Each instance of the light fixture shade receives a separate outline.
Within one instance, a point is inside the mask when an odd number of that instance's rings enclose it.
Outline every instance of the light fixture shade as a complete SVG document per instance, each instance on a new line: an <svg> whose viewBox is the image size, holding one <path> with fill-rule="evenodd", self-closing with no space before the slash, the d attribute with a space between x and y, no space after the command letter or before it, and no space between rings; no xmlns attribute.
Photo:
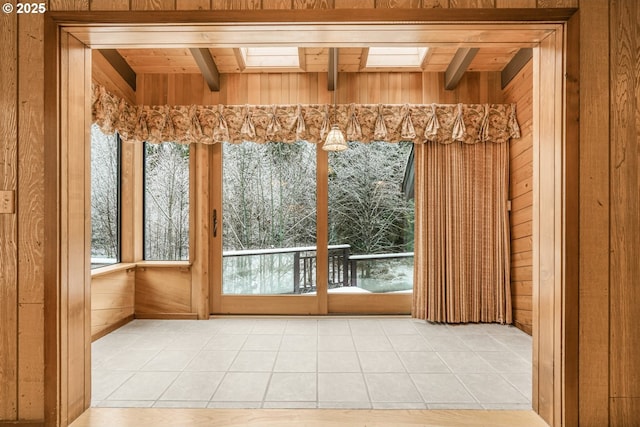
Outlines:
<svg viewBox="0 0 640 427"><path fill-rule="evenodd" d="M333 125L322 147L326 151L345 151L348 147L346 140L338 125Z"/></svg>

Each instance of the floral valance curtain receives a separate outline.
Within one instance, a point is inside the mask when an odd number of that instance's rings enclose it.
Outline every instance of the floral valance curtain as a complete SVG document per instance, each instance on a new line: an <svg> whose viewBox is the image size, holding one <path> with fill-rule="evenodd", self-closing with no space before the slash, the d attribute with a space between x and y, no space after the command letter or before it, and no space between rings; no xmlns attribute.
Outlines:
<svg viewBox="0 0 640 427"><path fill-rule="evenodd" d="M329 104L280 105L152 106L132 105L110 93L102 86L95 86L92 103L93 119L104 133L110 134L117 130L124 141L157 143L171 141L186 144L196 143L211 144L227 141L235 143L250 141L261 143L272 141L291 142L302 140L318 143L324 140L335 121L345 133L347 140L364 142L379 141L395 142L408 140L418 144L430 141L446 144L457 141L469 144L480 142L502 143L520 136L514 104L432 104L424 105L354 104L333 106Z"/></svg>

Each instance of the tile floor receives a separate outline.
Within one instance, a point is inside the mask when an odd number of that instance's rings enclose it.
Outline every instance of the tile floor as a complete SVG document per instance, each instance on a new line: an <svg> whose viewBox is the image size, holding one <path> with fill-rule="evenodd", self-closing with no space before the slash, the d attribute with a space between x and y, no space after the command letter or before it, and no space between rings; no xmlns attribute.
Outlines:
<svg viewBox="0 0 640 427"><path fill-rule="evenodd" d="M488 409L531 409L531 337L513 327L491 324L453 325L436 325L406 317L250 318L216 318L206 321L135 320L92 344L92 407L260 408Z"/></svg>

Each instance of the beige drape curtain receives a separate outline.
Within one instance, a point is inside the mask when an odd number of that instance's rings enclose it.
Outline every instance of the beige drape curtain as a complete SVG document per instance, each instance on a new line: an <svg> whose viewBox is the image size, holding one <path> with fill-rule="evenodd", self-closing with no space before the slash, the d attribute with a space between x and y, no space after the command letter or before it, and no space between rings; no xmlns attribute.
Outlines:
<svg viewBox="0 0 640 427"><path fill-rule="evenodd" d="M450 144L428 143L415 146L416 180L415 184L416 206L415 274L414 283L413 316L431 321L452 323L483 322L511 323L509 222L507 209L508 191L508 144L490 142L470 144L455 142Z"/></svg>

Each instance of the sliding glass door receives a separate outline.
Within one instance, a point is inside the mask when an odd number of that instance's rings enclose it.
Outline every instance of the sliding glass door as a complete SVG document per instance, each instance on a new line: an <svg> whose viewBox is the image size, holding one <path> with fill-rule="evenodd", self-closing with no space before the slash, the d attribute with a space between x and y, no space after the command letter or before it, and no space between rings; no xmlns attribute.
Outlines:
<svg viewBox="0 0 640 427"><path fill-rule="evenodd" d="M373 143L369 144L354 143L344 152L328 154L315 145L306 142L260 144L245 142L241 144L225 143L215 147L212 186L221 189L213 213L212 312L217 313L276 314L377 313L409 313L413 284L413 167L410 144Z"/></svg>

